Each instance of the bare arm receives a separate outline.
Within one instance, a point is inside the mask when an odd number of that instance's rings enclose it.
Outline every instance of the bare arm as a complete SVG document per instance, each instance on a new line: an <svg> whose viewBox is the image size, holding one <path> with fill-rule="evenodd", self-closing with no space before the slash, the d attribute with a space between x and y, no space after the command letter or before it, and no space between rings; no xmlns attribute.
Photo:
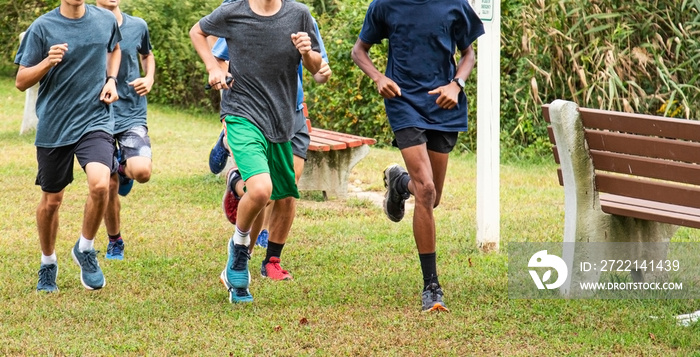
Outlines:
<svg viewBox="0 0 700 357"><path fill-rule="evenodd" d="M358 39L353 47L351 54L352 59L361 70L376 83L378 91L382 97L389 99L397 96L401 96L401 89L395 82L377 70L369 56L369 51L372 45L364 42L362 40Z"/></svg>
<svg viewBox="0 0 700 357"><path fill-rule="evenodd" d="M68 48L67 42L62 44L58 44L51 46L47 57L42 60L41 62L34 66L30 67L20 66L16 78L16 86L20 91L24 91L39 82L48 72L52 68L59 64Z"/></svg>
<svg viewBox="0 0 700 357"><path fill-rule="evenodd" d="M121 60L121 50L119 44L117 44L112 52L107 52L107 74L108 78L102 89L100 100L106 103L106 104L110 104L118 100L118 96L116 86L116 81L108 77L116 78L118 74Z"/></svg>
<svg viewBox="0 0 700 357"><path fill-rule="evenodd" d="M462 90L457 83L451 81L448 85L441 86L427 93L430 94L439 94L435 104L444 109L453 109L458 103L459 94ZM467 48L460 51L461 57L456 69L455 78L461 78L462 80L466 80L475 66L475 55L472 45Z"/></svg>
<svg viewBox="0 0 700 357"><path fill-rule="evenodd" d="M322 63L322 57L320 53L312 50L311 44L311 40L306 32L299 32L291 35L292 41L302 56L302 64L310 73L315 74L320 70Z"/></svg>
<svg viewBox="0 0 700 357"><path fill-rule="evenodd" d="M142 96L146 95L150 92L154 82L155 70L156 66L155 63L155 59L152 52L146 55L141 55L141 65L144 72L144 76L136 79L130 82L129 85L133 86L136 93Z"/></svg>
<svg viewBox="0 0 700 357"><path fill-rule="evenodd" d="M226 83L226 71L222 70L216 58L212 55L210 46L207 40L208 35L202 31L198 22L191 29L189 33L193 46L204 63L207 71L209 74L209 78L208 82L211 87L215 89L226 89L230 87Z"/></svg>
<svg viewBox="0 0 700 357"><path fill-rule="evenodd" d="M318 72L313 75L314 80L316 83L323 84L327 82L330 78L332 74L332 72L328 63L324 61L322 61L321 67Z"/></svg>

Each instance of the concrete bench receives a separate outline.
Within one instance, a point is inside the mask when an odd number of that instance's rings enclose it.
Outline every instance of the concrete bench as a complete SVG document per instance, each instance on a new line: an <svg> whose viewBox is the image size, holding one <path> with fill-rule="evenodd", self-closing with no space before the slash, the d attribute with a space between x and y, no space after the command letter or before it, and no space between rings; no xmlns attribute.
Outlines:
<svg viewBox="0 0 700 357"><path fill-rule="evenodd" d="M369 153L369 146L376 143L375 139L315 128L312 128L309 121L307 121L311 140L307 154L307 159L302 176L298 185L300 190L318 190L323 191L325 199L331 196L343 199L348 197L348 185L350 172L355 165Z"/></svg>
<svg viewBox="0 0 700 357"><path fill-rule="evenodd" d="M548 129L555 160L560 166L558 170L559 183L564 186L565 208L564 242L645 242L668 243L679 226L700 228L700 121L582 108L572 102L557 100L542 107L545 120L551 124ZM660 244L664 249L631 253L638 254L640 259L666 259L669 244ZM577 244L565 244L563 254L568 264L586 252L577 251ZM632 278L636 281L648 280L645 272L632 270ZM596 280L600 273L592 275L573 277L573 281ZM569 292L567 284L561 288L565 293Z"/></svg>

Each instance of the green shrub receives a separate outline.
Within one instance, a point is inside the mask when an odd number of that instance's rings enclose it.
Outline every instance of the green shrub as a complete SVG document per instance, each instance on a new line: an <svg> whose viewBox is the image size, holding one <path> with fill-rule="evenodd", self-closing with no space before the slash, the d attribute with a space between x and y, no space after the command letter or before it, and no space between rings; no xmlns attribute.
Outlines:
<svg viewBox="0 0 700 357"><path fill-rule="evenodd" d="M32 22L38 17L54 8L60 6L60 0L25 0L21 1L13 0L0 0L0 12L1 16L0 25L0 73L14 76L18 67L14 63L14 58L19 45L19 34L27 29Z"/></svg>
<svg viewBox="0 0 700 357"><path fill-rule="evenodd" d="M149 96L149 101L155 103L161 103L190 108L198 108L211 111L218 111L219 103L219 94L215 91L205 91L203 87L207 79L207 73L203 64L193 47L189 35L189 30L194 24L221 4L221 0L186 0L182 1L162 0L128 0L121 3L120 7L125 12L144 19L148 23L154 55L157 67L156 72L156 82Z"/></svg>

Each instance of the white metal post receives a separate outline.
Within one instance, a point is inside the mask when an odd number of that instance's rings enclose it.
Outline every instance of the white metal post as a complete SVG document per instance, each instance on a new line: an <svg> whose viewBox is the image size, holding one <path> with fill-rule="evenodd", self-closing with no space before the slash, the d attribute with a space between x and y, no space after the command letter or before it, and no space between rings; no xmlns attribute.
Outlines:
<svg viewBox="0 0 700 357"><path fill-rule="evenodd" d="M477 46L477 182L476 218L477 222L477 232L476 239L478 248L485 252L498 251L500 235L500 105L500 0L472 0L472 6L484 23L485 33L478 39Z"/></svg>

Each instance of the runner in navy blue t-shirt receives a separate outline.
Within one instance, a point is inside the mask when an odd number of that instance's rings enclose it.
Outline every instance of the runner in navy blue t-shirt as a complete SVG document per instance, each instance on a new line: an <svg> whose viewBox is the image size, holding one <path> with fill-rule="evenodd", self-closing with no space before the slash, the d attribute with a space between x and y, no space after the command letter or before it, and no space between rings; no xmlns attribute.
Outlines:
<svg viewBox="0 0 700 357"><path fill-rule="evenodd" d="M387 190L384 201L384 211L391 221L398 222L403 218L405 201L412 193L415 198L413 230L423 273L424 287L421 297L423 311L449 311L443 301L443 293L437 277L435 224L433 210L440 202L449 155L457 141L458 132L467 130L467 99L463 91L465 82L475 65L475 56L471 43L484 33L483 24L466 0L375 0L369 6L360 35L352 51L352 59L376 84L379 92L384 99L387 116L395 137L394 143L400 150L408 171L396 164L389 165L384 172L384 183ZM385 75L376 69L369 56L371 45L380 43L384 39L388 39L388 60ZM460 50L461 60L455 65L455 48Z"/></svg>

